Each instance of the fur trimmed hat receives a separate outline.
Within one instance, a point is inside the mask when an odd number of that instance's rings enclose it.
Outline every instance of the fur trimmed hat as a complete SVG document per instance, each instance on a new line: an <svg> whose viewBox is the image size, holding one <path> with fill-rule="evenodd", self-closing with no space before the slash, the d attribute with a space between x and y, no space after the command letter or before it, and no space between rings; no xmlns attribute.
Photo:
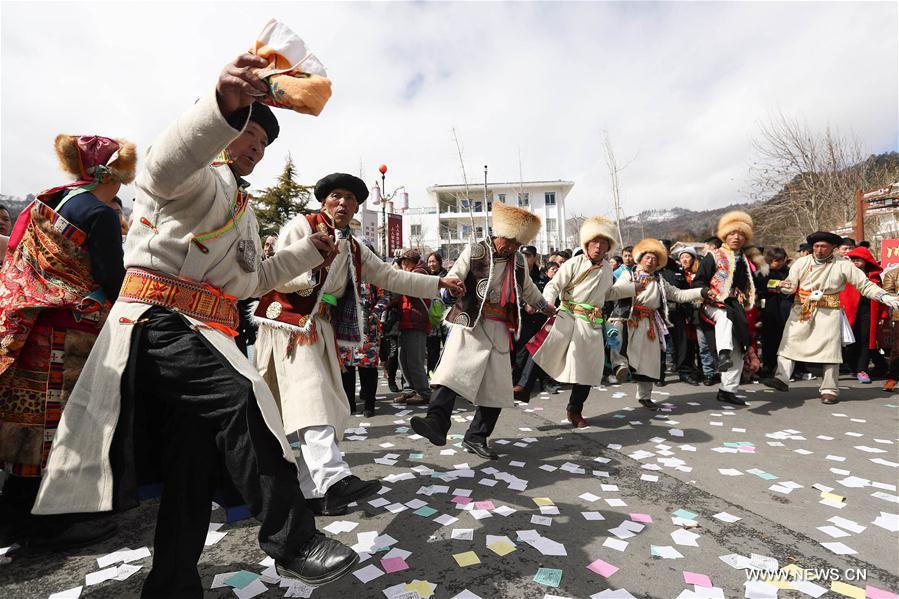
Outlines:
<svg viewBox="0 0 899 599"><path fill-rule="evenodd" d="M753 219L748 213L741 211L732 211L722 215L719 221L716 233L717 237L723 241L729 233L736 231L742 232L747 237L747 243L751 242L753 235Z"/></svg>
<svg viewBox="0 0 899 599"><path fill-rule="evenodd" d="M668 259L668 253L665 247L658 239L647 238L638 242L633 249L633 254L636 262L639 263L643 255L647 253L654 253L658 260L658 266L656 270L660 270L666 266Z"/></svg>
<svg viewBox="0 0 899 599"><path fill-rule="evenodd" d="M536 237L540 230L541 220L537 215L527 210L515 207L497 201L492 203L493 209L491 217L493 233L495 236L513 239L522 244L528 244Z"/></svg>
<svg viewBox="0 0 899 599"><path fill-rule="evenodd" d="M123 184L129 184L134 180L136 168L136 149L134 144L125 140L117 140L100 136L79 136L60 134L55 139L55 149L61 169L80 180L103 179L104 171L108 172L107 176Z"/></svg>
<svg viewBox="0 0 899 599"><path fill-rule="evenodd" d="M600 216L595 216L587 219L581 226L579 235L581 247L586 251L586 247L588 242L598 237L602 237L608 240L610 246L608 251L611 252L616 245L617 233L613 222L604 217Z"/></svg>

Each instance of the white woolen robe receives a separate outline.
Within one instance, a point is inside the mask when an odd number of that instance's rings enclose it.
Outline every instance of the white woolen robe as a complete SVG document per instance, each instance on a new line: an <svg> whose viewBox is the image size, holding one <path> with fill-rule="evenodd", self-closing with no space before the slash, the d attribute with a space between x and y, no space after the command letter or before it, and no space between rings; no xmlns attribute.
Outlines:
<svg viewBox="0 0 899 599"><path fill-rule="evenodd" d="M453 324L440 361L430 384L446 386L477 406L504 408L514 406L510 350L510 335L507 324L486 318L482 315L471 328ZM514 268L511 257L509 261L498 261L494 263L487 293L487 301L498 303L503 279L507 268ZM522 299L531 306L542 306L544 301L542 295L525 270L524 280L520 282ZM469 272L471 262L470 255L471 246L467 244L446 277L455 277L464 281ZM516 252L514 260L522 260L524 256Z"/></svg>
<svg viewBox="0 0 899 599"><path fill-rule="evenodd" d="M801 304L795 303L791 309L777 355L796 361L830 364L842 364L841 309L817 308L809 321L800 321ZM823 264L816 263L813 255L807 255L796 260L791 266L787 280L793 283L794 289L821 290L826 294L836 294L843 290L847 283L852 284L865 298L876 299L884 290L870 281L862 270L854 266L851 261L836 257Z"/></svg>
<svg viewBox="0 0 899 599"><path fill-rule="evenodd" d="M342 439L345 426L350 414L349 405L343 388L334 329L330 321L316 314L313 318L317 336L314 344L298 345L289 355L287 351L290 334L289 330L274 327L261 320L257 336L255 361L261 375L269 385L280 406L284 429L289 434L304 428L327 425L334 427L338 439ZM410 296L429 298L438 297L439 277L394 269L371 252L364 244L360 244L361 260L361 272L363 280L379 288ZM351 263L349 240L342 239L337 242L339 252L330 266L327 278L321 291L342 298L349 284L355 276ZM312 229L304 215L291 220L280 233L276 247L276 255L280 248L294 243L312 234ZM311 273L306 273L279 287L278 291L288 293L311 289L316 285ZM357 313L361 325L361 308Z"/></svg>
<svg viewBox="0 0 899 599"><path fill-rule="evenodd" d="M596 386L601 384L605 360L604 347L603 324L595 324L559 310L546 338L532 358L551 378L559 382ZM582 279L583 274L591 268L592 262L587 256L582 254L564 262L556 274L545 286L543 295L548 304L554 305L557 299L579 303L586 303L601 308L605 302L634 296L634 285L632 281L620 279L613 286L612 267L604 258L599 269L595 269ZM577 279L581 279L572 289L568 289Z"/></svg>
<svg viewBox="0 0 899 599"><path fill-rule="evenodd" d="M258 245L258 226L252 208L248 207L235 228L203 242L208 251L204 253L191 241L197 233L214 231L229 221L238 184L228 165L211 166L212 161L241 131L234 129L220 112L214 92L206 96L173 123L156 140L145 157L144 167L136 180L135 218L126 240L124 266L152 270L208 283L237 298L256 297L323 262L320 254L308 239L286 247L277 257L261 262L256 258L257 270L246 272L238 263L238 242L245 239ZM152 305L117 301L113 307L63 411L33 513L44 514L107 511L112 509L113 475L108 456L121 409L121 380L131 352L133 325ZM285 436L276 404L267 385L236 345L233 338L190 317L184 317L251 384L264 421L281 446L284 458L294 463L294 455Z"/></svg>
<svg viewBox="0 0 899 599"><path fill-rule="evenodd" d="M626 323L628 336L627 357L630 367L634 369L637 374L656 379L660 377L661 357L661 344L658 330L654 340L647 337L651 324L651 320L647 318L639 318L636 328L631 328ZM662 277L658 277L654 280L647 282L645 289L634 297L634 304L642 306L655 310L660 310L662 303L662 285L667 299L678 303L685 303L701 299L701 289L682 290L669 285ZM619 282L623 280L633 282L639 273L625 270L619 278Z"/></svg>

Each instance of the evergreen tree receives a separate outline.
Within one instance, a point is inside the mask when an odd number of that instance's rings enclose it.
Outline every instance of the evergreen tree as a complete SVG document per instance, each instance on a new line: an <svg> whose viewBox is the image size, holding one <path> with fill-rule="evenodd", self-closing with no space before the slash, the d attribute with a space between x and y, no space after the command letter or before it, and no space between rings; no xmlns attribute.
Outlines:
<svg viewBox="0 0 899 599"><path fill-rule="evenodd" d="M295 179L297 171L292 157L288 154L283 171L279 176L275 185L252 194L251 199L260 229L260 235L264 238L269 235L276 235L284 224L297 214L313 212L306 207L311 199L310 188L299 183Z"/></svg>

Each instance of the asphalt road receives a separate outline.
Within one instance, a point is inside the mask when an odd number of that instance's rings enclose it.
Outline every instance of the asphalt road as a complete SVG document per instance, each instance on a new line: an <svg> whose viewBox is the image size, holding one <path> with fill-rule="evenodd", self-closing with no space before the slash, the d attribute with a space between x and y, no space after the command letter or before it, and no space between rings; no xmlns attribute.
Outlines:
<svg viewBox="0 0 899 599"><path fill-rule="evenodd" d="M354 575L313 591L311 597L392 597L417 580L434 584L433 598L636 597L658 599L697 597L866 597L878 597L877 589L899 593L899 533L890 531L899 515L899 398L845 379L841 404L826 407L818 401L815 382L796 383L788 394L778 394L753 384L744 390L750 406L742 408L718 404L713 388L672 384L657 390L656 401L668 403L664 411L652 414L635 403L633 384L592 390L584 412L591 426L577 431L563 423L567 393L536 396L530 405L504 411L493 439L502 459L487 462L450 443L442 451L408 431L408 418L416 413L382 399L375 418L353 417L351 426L366 430L362 440L346 439L341 446L357 476L386 479L379 508L365 502L345 516L318 519L319 529L343 521L353 530L333 535L352 546L374 531L387 546L358 565L366 572L408 566L363 582ZM120 517L119 534L108 542L82 550L32 557L14 551L0 559L0 597L42 597L84 584L86 574L100 570L95 559L122 548L151 548L157 501L150 500ZM243 570L260 574L265 556L257 546L255 520L223 525L224 537L203 552L199 571L208 590L216 575ZM764 567L763 556L776 559L780 567L835 568L828 580L792 583L746 585L749 570L734 568L719 557L731 554L753 559L755 568ZM82 597L137 597L152 558L131 562L141 569L123 581L111 580L83 588ZM461 434L473 413L466 401L459 400L451 434ZM543 555L541 538L557 542L565 555ZM262 597L283 596L288 588L269 583ZM487 535L506 536L515 550L502 543L489 549ZM239 596L228 586L207 591L209 597ZM839 542L855 553L841 556L822 544ZM693 513L693 523L671 520L678 509ZM471 540L452 539L453 529L473 529ZM822 488L840 496L822 505ZM470 558L473 551L478 563L461 567L456 559ZM447 514L459 520L445 526L434 520ZM668 559L652 555L656 553L675 551L682 556ZM714 516L724 513L740 518L729 523ZM213 521L224 522L224 512L215 510ZM543 567L547 576L534 578Z"/></svg>

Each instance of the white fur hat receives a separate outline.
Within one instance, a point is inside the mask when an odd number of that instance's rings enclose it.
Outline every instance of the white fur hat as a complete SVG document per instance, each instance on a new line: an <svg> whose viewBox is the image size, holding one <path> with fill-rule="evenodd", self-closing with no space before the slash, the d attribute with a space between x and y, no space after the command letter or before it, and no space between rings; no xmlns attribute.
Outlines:
<svg viewBox="0 0 899 599"><path fill-rule="evenodd" d="M598 237L602 237L608 240L610 253L616 245L617 233L613 222L603 216L595 216L587 219L581 226L579 235L581 247L586 251L586 247L588 242Z"/></svg>
<svg viewBox="0 0 899 599"><path fill-rule="evenodd" d="M527 210L511 206L498 201L493 203L493 211L491 216L493 233L496 236L515 240L524 245L530 243L539 233L541 221L539 217Z"/></svg>

